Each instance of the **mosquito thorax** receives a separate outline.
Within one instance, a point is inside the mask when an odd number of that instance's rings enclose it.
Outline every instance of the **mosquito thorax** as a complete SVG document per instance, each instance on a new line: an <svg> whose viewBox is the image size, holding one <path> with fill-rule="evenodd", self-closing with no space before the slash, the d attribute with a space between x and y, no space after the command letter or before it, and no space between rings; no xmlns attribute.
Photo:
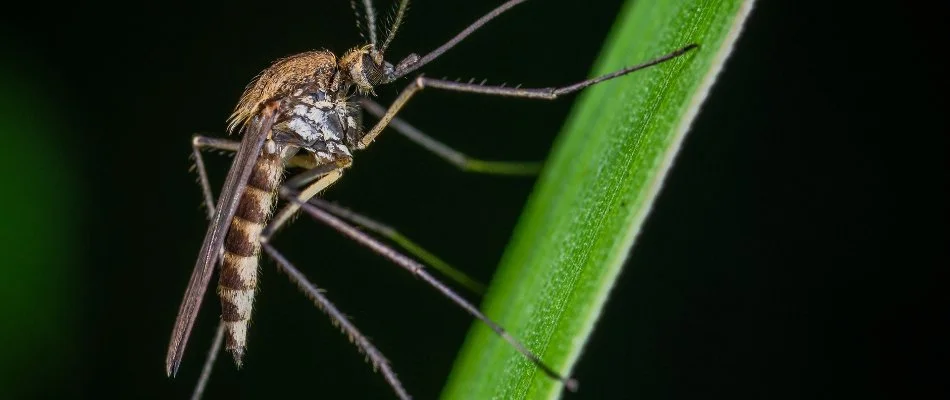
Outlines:
<svg viewBox="0 0 950 400"><path fill-rule="evenodd" d="M341 84L337 71L337 57L329 51L310 51L291 56L278 60L265 70L246 88L229 120L229 130L233 132L237 128L242 127L261 111L268 102L317 91L336 92L341 89Z"/></svg>

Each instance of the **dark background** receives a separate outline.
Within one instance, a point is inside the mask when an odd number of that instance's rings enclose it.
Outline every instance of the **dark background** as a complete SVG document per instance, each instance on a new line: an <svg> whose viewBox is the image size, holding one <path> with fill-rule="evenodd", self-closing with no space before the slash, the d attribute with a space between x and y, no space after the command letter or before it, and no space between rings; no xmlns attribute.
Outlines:
<svg viewBox="0 0 950 400"><path fill-rule="evenodd" d="M902 398L947 386L946 305L939 293L947 283L947 126L944 112L946 32L933 9L841 3L807 7L793 2L761 1L752 13L743 35L689 135L602 318L575 370L583 390L565 398ZM35 5L28 11L7 10L2 29L2 207L5 221L1 246L9 261L1 265L0 388L7 397L59 397L184 398L191 390L215 325L217 300L207 297L178 379L168 380L162 371L168 336L205 228L198 187L188 171L191 133L223 133L225 120L247 82L274 59L317 47L342 52L360 41L347 1L304 3L235 2L201 5ZM390 132L357 158L354 168L325 197L386 222L482 281L489 280L533 181L462 174ZM405 273L326 228L301 219L275 241L385 352L410 392L423 399L437 396L471 319ZM390 390L339 333L265 261L244 370L236 371L227 359L220 358L206 398L269 398L296 395L327 398L389 398ZM570 82L587 75L621 2L531 1L492 24L425 69L426 74L543 86ZM573 99L545 103L426 92L401 114L419 127L472 155L497 159L543 159ZM433 49L498 2L415 2L390 58ZM209 155L213 179L222 180L229 158ZM378 89L381 100L389 101L404 83Z"/></svg>

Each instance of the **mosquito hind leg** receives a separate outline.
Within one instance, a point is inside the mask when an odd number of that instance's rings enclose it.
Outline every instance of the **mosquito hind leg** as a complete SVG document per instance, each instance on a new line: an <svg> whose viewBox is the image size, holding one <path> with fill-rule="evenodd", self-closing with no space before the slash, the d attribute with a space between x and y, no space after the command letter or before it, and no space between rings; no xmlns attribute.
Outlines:
<svg viewBox="0 0 950 400"><path fill-rule="evenodd" d="M459 306L471 315L484 323L503 339L548 376L560 382L570 391L576 391L578 384L573 378L563 376L546 364L535 354L498 324L483 314L480 310L426 271L424 266L385 244L326 211L312 204L305 202L301 202L298 194L281 187L280 196L295 203L308 214L318 221L334 229L358 243L383 256L423 281Z"/></svg>
<svg viewBox="0 0 950 400"><path fill-rule="evenodd" d="M363 354L368 358L374 369L380 371L388 383L400 399L411 399L384 356L355 325L326 298L320 290L312 283L278 251L270 244L270 240L276 231L299 210L299 201L306 201L337 181L342 175L342 169L349 165L350 159L343 159L337 163L320 166L304 172L290 179L288 184L295 183L299 185L306 183L304 190L297 195L293 201L282 209L261 232L260 239L261 247L276 263L279 269L287 275L314 303L317 307L330 317L332 323L341 329Z"/></svg>
<svg viewBox="0 0 950 400"><path fill-rule="evenodd" d="M193 155L205 199L209 220L214 212L216 203L209 182L201 151L208 149L231 152L236 152L240 145L239 141L196 135L192 138ZM208 352L199 378L192 393L191 400L200 400L212 373L214 364L222 349L225 329L225 324L220 319L216 333ZM312 158L305 155L296 155L288 161L288 165L299 167L309 167L313 165ZM312 169L300 175L305 175L309 172L315 171L319 172L319 169ZM332 169L339 169L335 165Z"/></svg>
<svg viewBox="0 0 950 400"><path fill-rule="evenodd" d="M316 166L289 179L282 185L297 188L304 188L300 193L300 201L305 202L319 193L334 183L342 177L342 171L351 164L352 158L341 158L335 162ZM294 202L290 202L273 217L271 221L263 230L261 234L261 241L266 242L274 233L291 219L299 211L299 206Z"/></svg>
<svg viewBox="0 0 950 400"><path fill-rule="evenodd" d="M261 247L277 264L279 269L283 272L313 301L314 305L328 315L334 325L340 328L357 347L371 362L375 370L379 370L400 399L411 399L384 356L358 329L345 315L334 306L318 287L313 284L279 252L270 243L264 242Z"/></svg>
<svg viewBox="0 0 950 400"><path fill-rule="evenodd" d="M195 169L199 177L199 183L202 189L207 214L207 218L211 218L215 209L215 201L201 151L206 150L215 150L232 153L236 152L240 146L240 141L205 136L195 134L192 139L192 156L195 161ZM309 168L313 167L312 158L305 155L296 155L288 161L288 166Z"/></svg>
<svg viewBox="0 0 950 400"><path fill-rule="evenodd" d="M310 201L321 205L330 212L342 218L375 232L392 241L401 247L441 272L459 284L477 294L483 294L485 290L484 285L434 255L412 241L394 229L386 225L352 211L317 198L316 195L341 177L342 169L350 165L351 159L342 159L336 163L323 165L314 167L287 180L283 186L295 191L302 190L299 195L298 200L304 202ZM284 208L279 211L262 233L262 240L266 241L298 211L299 207L296 202L291 201Z"/></svg>
<svg viewBox="0 0 950 400"><path fill-rule="evenodd" d="M237 152L241 142L231 140L198 135L194 135L192 139L192 155L195 160L195 166L204 197L207 218L211 219L214 213L216 204L203 160L201 151L209 149L230 152ZM212 373L214 364L222 348L225 329L224 321L219 321L216 333L208 352L200 375L191 396L191 400L200 400Z"/></svg>
<svg viewBox="0 0 950 400"><path fill-rule="evenodd" d="M484 285L425 249L392 227L336 204L329 202L318 197L313 197L308 202L340 218L362 227L387 239L440 272L447 277L474 293L479 295L484 294L486 289Z"/></svg>
<svg viewBox="0 0 950 400"><path fill-rule="evenodd" d="M224 151L233 153L237 151L240 145L240 141L210 137L199 135L194 135L192 139L192 156L195 161L195 166L199 179L199 183L202 189L208 219L212 218L215 208L214 196L211 187L201 151L207 149Z"/></svg>
<svg viewBox="0 0 950 400"><path fill-rule="evenodd" d="M219 322L214 339L206 357L206 359L199 378L192 393L191 400L200 400L206 387L213 369L214 364L221 350L223 345L226 326L224 322L219 319Z"/></svg>
<svg viewBox="0 0 950 400"><path fill-rule="evenodd" d="M449 146L426 134L398 117L393 117L389 124L390 127L411 141L434 154L445 161L466 172L500 175L531 176L539 173L543 163L539 162L497 161L484 160L471 157ZM386 108L369 98L361 98L360 101L364 109L377 118L383 118L386 113Z"/></svg>
<svg viewBox="0 0 950 400"><path fill-rule="evenodd" d="M207 218L211 219L215 210L215 202L201 152L207 149L231 152L237 152L241 142L231 140L198 135L194 135L192 139L192 155L195 160L195 166L204 197ZM191 397L192 400L200 400L212 373L214 364L222 348L225 328L223 321L219 321L215 336L209 349L199 378L196 384Z"/></svg>

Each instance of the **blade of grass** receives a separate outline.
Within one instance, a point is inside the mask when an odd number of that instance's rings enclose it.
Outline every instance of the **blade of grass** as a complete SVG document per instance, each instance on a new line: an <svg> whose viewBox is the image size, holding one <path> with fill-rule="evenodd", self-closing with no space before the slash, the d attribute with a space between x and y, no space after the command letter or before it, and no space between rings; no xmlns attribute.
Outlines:
<svg viewBox="0 0 950 400"><path fill-rule="evenodd" d="M558 371L571 371L582 350L688 128L727 57L752 6L752 0L629 0L611 33L593 75L599 75L648 60L690 43L698 43L700 48L676 60L599 85L585 92L575 106L520 220L484 302L483 310L525 343ZM548 378L482 324L474 324L442 395L446 398L548 399L560 396L560 384Z"/></svg>

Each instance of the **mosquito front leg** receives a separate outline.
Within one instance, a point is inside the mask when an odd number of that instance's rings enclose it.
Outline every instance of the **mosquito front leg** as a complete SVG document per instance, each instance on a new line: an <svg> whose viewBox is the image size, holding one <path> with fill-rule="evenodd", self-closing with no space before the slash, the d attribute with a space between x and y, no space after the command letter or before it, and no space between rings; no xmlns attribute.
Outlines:
<svg viewBox="0 0 950 400"><path fill-rule="evenodd" d="M492 161L473 158L461 152L456 150L421 131L398 117L393 117L389 124L394 130L418 145L429 151L458 168L466 172L470 172L501 175L513 175L526 176L535 175L541 170L542 162L522 162ZM369 98L361 98L360 101L364 109L377 118L382 118L386 113L386 108Z"/></svg>
<svg viewBox="0 0 950 400"><path fill-rule="evenodd" d="M209 137L195 134L192 139L193 155L195 162L195 167L199 176L199 180L202 190L208 219L212 219L215 209L215 201L203 160L201 151L208 149L232 152L236 152L240 145L239 141ZM219 320L215 335L206 357L201 374L196 384L191 397L192 400L199 400L202 396L213 370L213 366L222 347L225 330L225 323Z"/></svg>
<svg viewBox="0 0 950 400"><path fill-rule="evenodd" d="M333 324L341 329L363 354L365 354L372 364L375 370L379 370L400 399L411 399L384 356L358 329L354 324L325 297L320 289L312 283L280 253L269 243L264 242L261 247L270 257L276 261L278 268L282 271L313 301L315 305L329 316Z"/></svg>
<svg viewBox="0 0 950 400"><path fill-rule="evenodd" d="M359 142L358 148L363 149L369 146L381 132L387 126L392 122L396 115L415 94L425 88L433 88L451 91L481 94L497 96L549 100L555 100L560 96L576 92L601 82L622 76L675 58L699 46L695 44L690 44L673 52L646 62L619 70L602 76L578 82L574 84L561 87L539 88L527 88L496 86L489 86L428 78L423 76L418 77L404 89L377 123Z"/></svg>

